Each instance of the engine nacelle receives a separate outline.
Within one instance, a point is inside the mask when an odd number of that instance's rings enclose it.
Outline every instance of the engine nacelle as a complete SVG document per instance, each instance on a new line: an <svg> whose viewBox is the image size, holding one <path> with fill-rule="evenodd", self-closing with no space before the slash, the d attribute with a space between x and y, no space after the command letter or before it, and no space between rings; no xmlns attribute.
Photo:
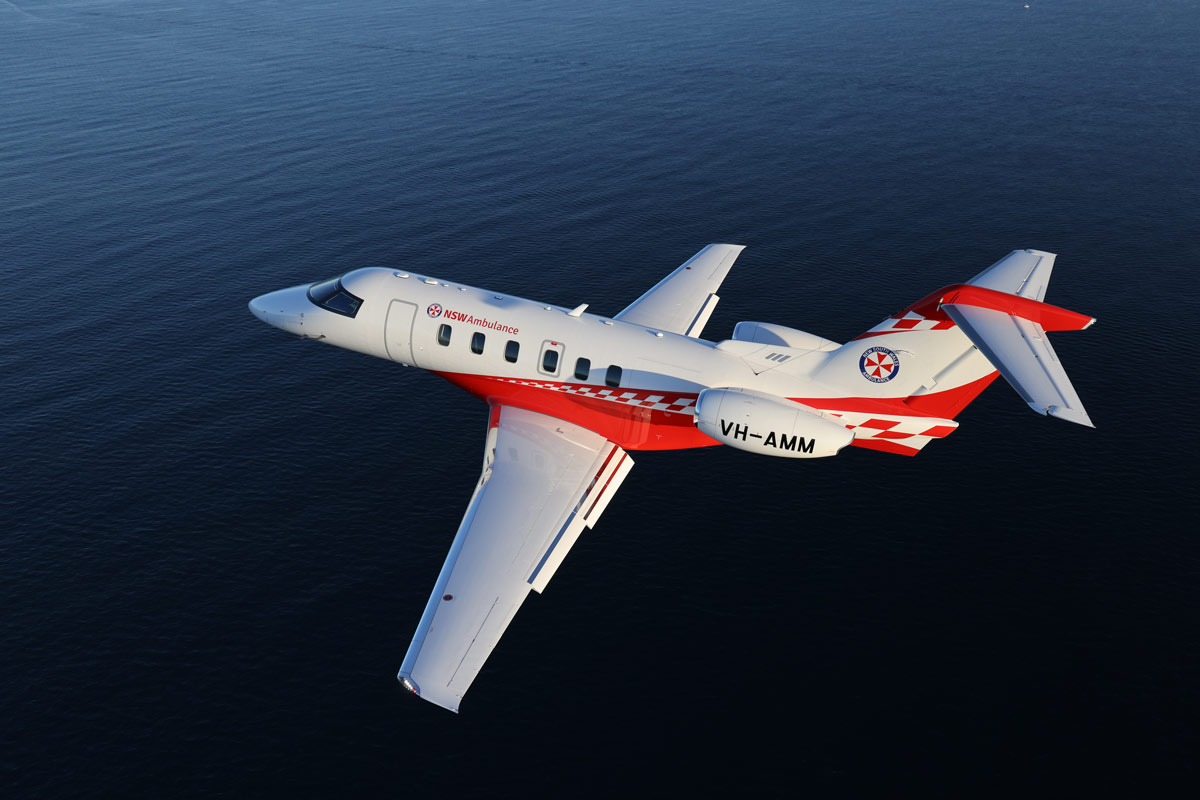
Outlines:
<svg viewBox="0 0 1200 800"><path fill-rule="evenodd" d="M795 458L814 458L834 455L853 440L853 433L841 425L821 417L788 399L743 388L711 388L700 392L697 401L696 424L702 432L714 439L735 448L759 454Z"/></svg>
<svg viewBox="0 0 1200 800"><path fill-rule="evenodd" d="M782 346L806 350L832 350L840 347L838 343L809 333L777 324L751 321L743 321L736 324L732 337L735 340Z"/></svg>

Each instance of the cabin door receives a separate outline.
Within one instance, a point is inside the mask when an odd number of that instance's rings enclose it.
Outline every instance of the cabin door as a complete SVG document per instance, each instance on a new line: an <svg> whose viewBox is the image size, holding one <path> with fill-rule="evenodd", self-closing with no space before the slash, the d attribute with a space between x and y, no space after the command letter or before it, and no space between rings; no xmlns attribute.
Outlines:
<svg viewBox="0 0 1200 800"><path fill-rule="evenodd" d="M416 311L416 305L411 303L399 300L393 300L390 305L387 316L385 330L385 345L387 353L392 360L410 365L414 365L411 343L412 329Z"/></svg>

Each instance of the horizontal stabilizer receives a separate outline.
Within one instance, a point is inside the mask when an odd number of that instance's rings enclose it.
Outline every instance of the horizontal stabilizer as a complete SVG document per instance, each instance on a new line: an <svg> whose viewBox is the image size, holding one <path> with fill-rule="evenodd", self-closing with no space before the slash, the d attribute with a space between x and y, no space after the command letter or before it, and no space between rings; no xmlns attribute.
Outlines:
<svg viewBox="0 0 1200 800"><path fill-rule="evenodd" d="M1037 412L1091 427L1095 427L1086 413L1078 396L1047 337L1045 329L1038 322L1000 310L973 305L946 303L942 308L1031 407Z"/></svg>

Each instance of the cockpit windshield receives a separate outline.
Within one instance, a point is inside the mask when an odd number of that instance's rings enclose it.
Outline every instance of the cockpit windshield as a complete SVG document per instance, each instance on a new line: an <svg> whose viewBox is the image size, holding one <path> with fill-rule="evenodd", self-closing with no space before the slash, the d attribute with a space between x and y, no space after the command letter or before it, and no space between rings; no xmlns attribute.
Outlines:
<svg viewBox="0 0 1200 800"><path fill-rule="evenodd" d="M342 286L340 276L316 283L309 287L307 295L313 303L321 307L336 313L353 318L362 304L362 300L350 293Z"/></svg>

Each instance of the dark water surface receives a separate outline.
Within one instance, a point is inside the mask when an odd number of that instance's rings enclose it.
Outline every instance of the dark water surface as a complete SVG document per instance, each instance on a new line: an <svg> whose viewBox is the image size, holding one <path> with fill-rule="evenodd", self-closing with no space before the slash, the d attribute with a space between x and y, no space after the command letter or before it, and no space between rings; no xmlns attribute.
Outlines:
<svg viewBox="0 0 1200 800"><path fill-rule="evenodd" d="M1196 543L1195 276L1200 195L1200 8L1193 2L810 2L210 2L0 2L0 274L4 291L0 408L0 786L4 797L224 795L575 796L834 795L1118 790L1150 797L1174 780L1195 785L1200 713L1200 559ZM709 241L747 243L706 332L722 339L739 319L767 319L844 341L936 287L966 279L1015 247L1060 253L1048 300L1099 317L1095 329L1054 339L1097 430L1037 417L1001 382L960 416L961 429L913 459L852 449L829 461L787 462L724 449L644 454L600 525L582 538L544 596L530 598L455 716L405 695L393 679L478 473L484 405L420 371L284 336L246 312L251 296L369 264L389 265L612 314Z"/></svg>

